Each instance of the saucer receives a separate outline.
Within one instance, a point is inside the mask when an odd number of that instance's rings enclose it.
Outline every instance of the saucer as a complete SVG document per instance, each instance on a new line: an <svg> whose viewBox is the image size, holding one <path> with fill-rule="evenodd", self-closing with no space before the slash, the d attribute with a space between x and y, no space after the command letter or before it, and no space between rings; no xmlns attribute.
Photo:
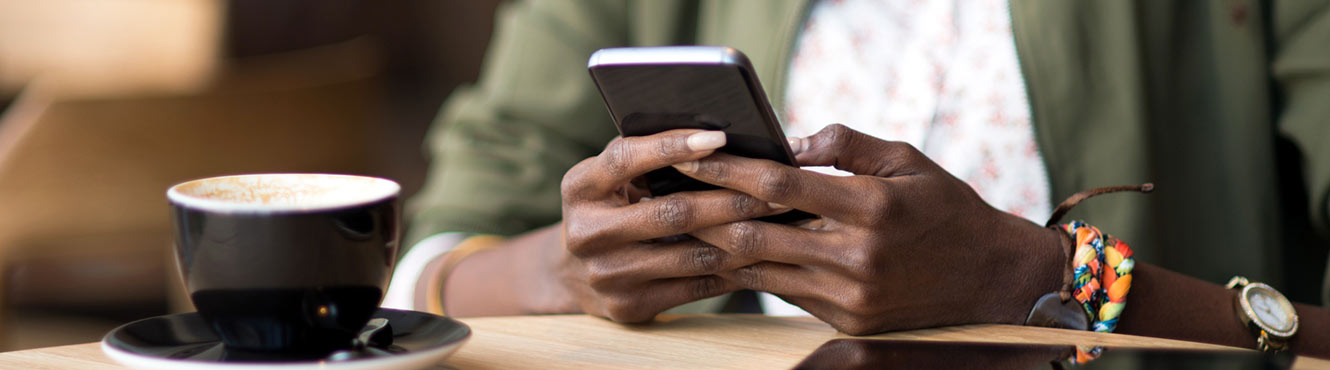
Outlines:
<svg viewBox="0 0 1330 370"><path fill-rule="evenodd" d="M471 336L470 328L461 322L448 318L420 312L380 308L372 317L387 319L392 329L393 343L385 348L375 348L373 356L338 361L322 357L312 358L289 354L252 352L225 348L221 341L197 313L172 314L135 321L114 329L103 338L101 347L108 357L127 367L143 369L213 369L224 370L257 368L302 369L418 369L436 365L455 351Z"/></svg>

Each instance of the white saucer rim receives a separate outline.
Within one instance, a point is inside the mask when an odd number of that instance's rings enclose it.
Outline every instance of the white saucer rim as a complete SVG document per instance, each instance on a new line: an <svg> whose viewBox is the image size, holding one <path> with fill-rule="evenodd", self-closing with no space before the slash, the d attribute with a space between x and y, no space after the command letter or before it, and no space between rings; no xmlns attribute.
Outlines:
<svg viewBox="0 0 1330 370"><path fill-rule="evenodd" d="M442 362L470 339L469 334L459 340L439 347L400 355L379 357L340 362L322 360L290 363L240 362L226 363L164 358L133 353L114 347L105 341L101 341L101 348L108 357L119 364L136 369L187 369L210 370L262 369L337 369L348 370L369 369L422 368Z"/></svg>
<svg viewBox="0 0 1330 370"><path fill-rule="evenodd" d="M222 362L190 361L190 359L171 359L133 353L119 349L106 342L101 342L101 351L113 361L135 369L185 369L214 370L255 369L341 369L345 370L366 369L418 369L438 363L449 357L470 339L470 334L458 341L432 349L416 351L407 354L361 359L353 361L327 361L323 360L304 362Z"/></svg>
<svg viewBox="0 0 1330 370"><path fill-rule="evenodd" d="M258 368L305 369L339 369L348 370L398 368L402 367L419 368L438 363L449 356L470 340L473 333L469 326L459 321L445 317L440 317L453 321L462 326L467 332L460 339L437 347L418 350L399 355L377 357L347 361L333 361L321 360L277 363L271 362L234 362L228 363L180 359L170 359L127 351L110 344L108 340L112 334L141 321L177 314L168 314L136 320L116 328L106 334L100 342L101 351L115 362L131 368L146 369L181 369L226 370ZM429 315L428 313L408 310L389 309L389 310L411 312Z"/></svg>

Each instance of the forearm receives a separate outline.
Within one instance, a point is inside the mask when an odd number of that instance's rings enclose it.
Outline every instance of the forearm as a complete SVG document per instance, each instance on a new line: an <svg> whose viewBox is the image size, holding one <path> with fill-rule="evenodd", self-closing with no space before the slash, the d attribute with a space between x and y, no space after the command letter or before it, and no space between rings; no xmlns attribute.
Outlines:
<svg viewBox="0 0 1330 370"><path fill-rule="evenodd" d="M1297 353L1323 357L1330 357L1330 310L1324 307L1295 303L1295 308L1299 315L1300 324L1299 333L1292 338L1291 347Z"/></svg>
<svg viewBox="0 0 1330 370"><path fill-rule="evenodd" d="M1225 287L1151 265L1142 263L1134 269L1132 286L1116 332L1120 333L1212 343L1247 348L1256 348L1256 338L1240 321L1235 306L1236 292ZM1301 320L1298 334L1294 336L1291 347L1296 353L1324 357L1330 356L1330 309L1297 303L1296 308Z"/></svg>
<svg viewBox="0 0 1330 370"><path fill-rule="evenodd" d="M617 134L594 83L586 73L567 73L585 69L588 56L599 48L626 44L628 19L612 15L628 14L625 2L609 0L513 2L501 7L496 18L496 29L485 57L484 67L476 85L458 88L449 98L425 141L432 157L428 180L407 209L413 220L406 242L413 243L436 233L453 231L510 236L556 222L561 218L559 187L561 177L571 166L596 153Z"/></svg>
<svg viewBox="0 0 1330 370"><path fill-rule="evenodd" d="M561 246L559 224L527 233L506 241L500 246L473 254L460 262L446 278L443 293L444 312L455 317L513 315L544 313L574 313L576 306L565 303L569 301L568 295L553 276L552 270Z"/></svg>

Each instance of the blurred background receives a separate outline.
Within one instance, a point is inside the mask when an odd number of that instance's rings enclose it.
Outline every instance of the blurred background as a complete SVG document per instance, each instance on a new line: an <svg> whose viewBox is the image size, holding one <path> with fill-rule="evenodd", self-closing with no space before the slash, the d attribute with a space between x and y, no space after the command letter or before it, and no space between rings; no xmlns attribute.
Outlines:
<svg viewBox="0 0 1330 370"><path fill-rule="evenodd" d="M440 105L455 86L474 80L491 31L493 14L500 1L242 0L0 0L0 288L0 351L95 341L118 324L150 316L192 310L176 275L164 189L177 182L200 177L249 172L333 172L382 176L400 181L407 196L420 188L428 162L420 143Z"/></svg>

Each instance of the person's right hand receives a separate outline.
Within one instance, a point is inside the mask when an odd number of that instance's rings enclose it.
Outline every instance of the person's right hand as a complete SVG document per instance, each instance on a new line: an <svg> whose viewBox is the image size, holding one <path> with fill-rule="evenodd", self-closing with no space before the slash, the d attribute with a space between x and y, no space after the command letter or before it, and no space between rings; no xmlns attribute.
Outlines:
<svg viewBox="0 0 1330 370"><path fill-rule="evenodd" d="M717 131L673 130L653 135L614 139L600 155L582 161L567 172L562 182L564 252L555 270L571 298L583 312L621 322L640 322L652 319L656 314L678 305L731 292L740 288L713 274L739 268L757 261L738 258L720 249L689 237L677 237L698 229L785 212L789 207L772 204L733 190L717 190L684 192L638 201L644 191L632 184L634 179L652 170L706 157L725 144L725 133Z"/></svg>

